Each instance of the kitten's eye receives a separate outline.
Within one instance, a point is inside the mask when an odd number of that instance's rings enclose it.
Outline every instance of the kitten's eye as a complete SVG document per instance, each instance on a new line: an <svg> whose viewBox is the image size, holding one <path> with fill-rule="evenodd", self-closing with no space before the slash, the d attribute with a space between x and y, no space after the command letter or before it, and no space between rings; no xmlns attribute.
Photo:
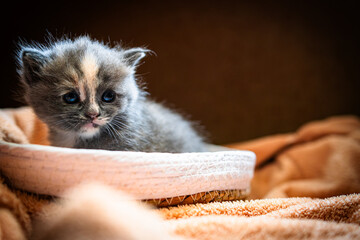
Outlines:
<svg viewBox="0 0 360 240"><path fill-rule="evenodd" d="M102 101L109 103L114 101L116 96L116 93L112 90L107 90L103 93L102 97Z"/></svg>
<svg viewBox="0 0 360 240"><path fill-rule="evenodd" d="M63 99L66 103L71 104L73 104L79 102L80 99L78 94L77 93L73 91L74 92L70 92L64 95L63 94Z"/></svg>

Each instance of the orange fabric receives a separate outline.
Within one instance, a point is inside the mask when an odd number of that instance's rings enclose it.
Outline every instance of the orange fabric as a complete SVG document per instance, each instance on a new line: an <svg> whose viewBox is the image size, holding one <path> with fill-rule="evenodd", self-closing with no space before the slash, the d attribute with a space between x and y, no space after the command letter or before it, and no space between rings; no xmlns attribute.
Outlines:
<svg viewBox="0 0 360 240"><path fill-rule="evenodd" d="M343 116L310 123L300 128L297 132L266 137L246 142L228 145L233 148L251 150L257 154L257 166L252 184L252 198L261 200L199 204L152 210L139 206L128 205L120 201L117 196L119 192L104 186L73 191L71 200L55 202L50 210L46 210L49 205L46 199L10 188L2 181L0 185L0 240L8 239L21 240L26 239L31 230L32 217L37 216L43 224L36 232L41 236L52 236L56 239L77 239L81 236L87 236L91 239L139 239L135 236L157 236L164 239L317 239L360 239L360 119L353 116ZM19 143L49 144L46 138L48 128L38 120L29 108L0 110L0 140ZM137 216L128 221L119 221L128 218L135 211ZM151 217L154 212L164 218L159 220L158 216ZM137 235L142 230L145 234ZM147 216L145 221L142 216Z"/></svg>
<svg viewBox="0 0 360 240"><path fill-rule="evenodd" d="M10 191L8 187L4 184L4 180L0 177L0 239L3 240L7 239L8 240L21 240L25 239L26 235L30 233L31 229L30 219L27 210L22 202L18 199L14 193Z"/></svg>
<svg viewBox="0 0 360 240"><path fill-rule="evenodd" d="M327 221L331 221L360 224L360 194L351 194L349 195L345 195L323 199L301 198L284 198L253 200L249 201L217 202L205 204L194 204L160 209L158 210L165 219L177 219L193 217L221 215L234 216L241 216L248 217L263 216L279 218L295 219L314 219Z"/></svg>
<svg viewBox="0 0 360 240"><path fill-rule="evenodd" d="M16 109L5 109L0 111L0 120L2 124L0 126L0 139L8 142L21 143L28 143L45 145L49 145L49 141L47 140L48 130L46 125L38 119L30 107L23 107Z"/></svg>
<svg viewBox="0 0 360 240"><path fill-rule="evenodd" d="M252 191L251 198L296 197L327 197L351 193L360 193L360 122L359 118L351 116L344 116L330 118L322 121L318 121L307 124L294 133L267 137L248 142L229 145L229 147L240 149L248 149L254 151L257 156L257 167L252 184Z"/></svg>
<svg viewBox="0 0 360 240"><path fill-rule="evenodd" d="M334 197L326 199L296 198L270 199L201 204L197 204L152 210L128 200L119 192L104 186L88 185L74 189L69 196L54 207L46 209L44 216L37 225L36 233L40 236L40 240L51 239L79 239L80 232L82 238L91 239L184 239L190 240L227 239L324 239L360 239L360 194Z"/></svg>

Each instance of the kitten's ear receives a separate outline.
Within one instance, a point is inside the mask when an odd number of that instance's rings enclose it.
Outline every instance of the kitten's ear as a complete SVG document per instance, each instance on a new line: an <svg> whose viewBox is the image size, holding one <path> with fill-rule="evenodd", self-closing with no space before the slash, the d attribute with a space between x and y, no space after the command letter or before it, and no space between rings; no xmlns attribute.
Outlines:
<svg viewBox="0 0 360 240"><path fill-rule="evenodd" d="M147 49L141 48L134 48L126 50L123 53L123 57L126 63L127 64L131 67L135 68L137 66L141 59L145 57L146 53L151 52L152 51Z"/></svg>
<svg viewBox="0 0 360 240"><path fill-rule="evenodd" d="M47 58L41 51L34 49L28 48L26 48L21 51L21 59L23 70L24 79L26 83L30 85L34 83L39 79L39 75L41 67L46 63L47 59Z"/></svg>

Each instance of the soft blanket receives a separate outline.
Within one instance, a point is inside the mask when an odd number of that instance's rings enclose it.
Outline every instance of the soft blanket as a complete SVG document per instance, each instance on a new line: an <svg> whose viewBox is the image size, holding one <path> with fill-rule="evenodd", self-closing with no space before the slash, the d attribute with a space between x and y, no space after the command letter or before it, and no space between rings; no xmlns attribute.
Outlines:
<svg viewBox="0 0 360 240"><path fill-rule="evenodd" d="M34 239L146 239L255 239L360 239L360 198L358 194L334 197L325 199L297 198L271 199L200 204L166 208L156 210L148 209L140 204L130 201L123 194L103 186L89 185L76 188L68 195L68 199L55 206L45 209L41 221L36 224Z"/></svg>
<svg viewBox="0 0 360 240"><path fill-rule="evenodd" d="M252 187L251 201L237 201L217 203L197 204L158 209L150 209L142 204L134 201L123 193L102 185L94 184L78 187L70 191L65 199L53 201L51 199L23 192L11 187L11 183L2 176L0 188L0 239L25 239L29 238L40 239L330 239L360 239L360 119L353 116L341 116L307 124L294 133L271 136L244 143L229 145L237 149L246 149L256 152L258 160ZM22 113L0 112L0 116L12 121L12 126L0 125L0 139L11 142L46 144L46 127L25 109L23 114L28 114L25 122Z"/></svg>
<svg viewBox="0 0 360 240"><path fill-rule="evenodd" d="M247 149L255 152L257 156L257 169L252 184L252 198L297 197L327 197L351 193L360 193L360 121L358 117L352 116L341 116L329 118L325 120L312 122L301 127L298 131L294 133L270 136L243 143L233 144L228 146L238 149Z"/></svg>

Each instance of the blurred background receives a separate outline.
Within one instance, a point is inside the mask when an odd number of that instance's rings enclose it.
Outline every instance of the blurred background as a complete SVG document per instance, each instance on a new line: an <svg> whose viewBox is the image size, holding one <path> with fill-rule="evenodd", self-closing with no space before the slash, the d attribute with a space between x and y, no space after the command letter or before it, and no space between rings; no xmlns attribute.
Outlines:
<svg viewBox="0 0 360 240"><path fill-rule="evenodd" d="M16 45L19 40L45 42L46 37L50 32L55 38L65 35L73 37L88 33L91 37L107 42L120 41L127 47L145 46L156 52L156 56L148 56L138 70L152 98L174 108L202 125L208 133L210 141L217 144L223 144L246 140L266 135L293 131L306 122L331 116L347 114L360 115L360 61L358 8L349 1L199 1L156 2L152 1L109 1L60 3L49 1L42 3L31 1L23 4L13 1L1 17L4 28L1 40L2 55L1 60L2 72L0 100L0 108L22 106L13 93L19 88L15 60Z"/></svg>

